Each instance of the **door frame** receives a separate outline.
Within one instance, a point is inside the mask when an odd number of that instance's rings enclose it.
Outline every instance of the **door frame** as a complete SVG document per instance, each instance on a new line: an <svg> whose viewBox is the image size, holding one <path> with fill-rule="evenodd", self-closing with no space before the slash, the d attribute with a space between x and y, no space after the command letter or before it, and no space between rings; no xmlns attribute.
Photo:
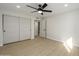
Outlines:
<svg viewBox="0 0 79 59"><path fill-rule="evenodd" d="M45 19L41 19L38 21L43 20L45 20L45 37L44 37L46 40L47 36L47 20ZM34 39L35 37L35 24L34 25ZM41 27L41 23L40 21L40 25ZM40 34L39 35L41 38ZM34 22L35 23L35 19ZM40 27L40 29L41 29L41 28Z"/></svg>

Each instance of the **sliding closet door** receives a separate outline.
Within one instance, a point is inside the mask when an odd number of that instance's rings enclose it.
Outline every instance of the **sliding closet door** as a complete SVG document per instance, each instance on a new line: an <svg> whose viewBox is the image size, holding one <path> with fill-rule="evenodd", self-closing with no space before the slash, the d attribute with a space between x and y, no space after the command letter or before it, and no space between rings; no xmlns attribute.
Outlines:
<svg viewBox="0 0 79 59"><path fill-rule="evenodd" d="M4 16L4 41L3 41L5 45L5 43L9 43L19 41L19 22L18 17L11 16L5 15Z"/></svg>
<svg viewBox="0 0 79 59"><path fill-rule="evenodd" d="M20 40L23 40L30 39L30 20L26 18L20 18Z"/></svg>

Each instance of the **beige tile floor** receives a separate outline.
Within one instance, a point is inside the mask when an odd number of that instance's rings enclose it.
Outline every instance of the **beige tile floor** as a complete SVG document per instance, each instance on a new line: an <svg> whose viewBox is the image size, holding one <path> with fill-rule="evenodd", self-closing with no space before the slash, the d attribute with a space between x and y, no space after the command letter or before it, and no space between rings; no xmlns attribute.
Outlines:
<svg viewBox="0 0 79 59"><path fill-rule="evenodd" d="M72 52L68 52L66 48L64 47L63 43L52 40L40 38L37 38L33 40L27 40L19 42L8 44L7 44L2 47L0 47L0 55L3 56L3 55L6 56L4 55L9 56L78 56L79 54L79 48L78 47L74 47L71 51Z"/></svg>

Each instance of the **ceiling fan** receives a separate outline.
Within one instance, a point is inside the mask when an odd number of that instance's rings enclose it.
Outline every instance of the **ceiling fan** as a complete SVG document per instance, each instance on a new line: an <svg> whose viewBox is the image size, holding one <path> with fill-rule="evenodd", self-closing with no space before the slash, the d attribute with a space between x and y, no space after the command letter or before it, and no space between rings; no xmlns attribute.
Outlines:
<svg viewBox="0 0 79 59"><path fill-rule="evenodd" d="M40 4L39 3L38 8L33 7L29 5L25 5L28 7L35 9L37 11L33 11L32 13L37 12L41 14L42 16L43 14L43 12L52 12L52 10L44 10L44 9L47 5L45 2L43 5Z"/></svg>

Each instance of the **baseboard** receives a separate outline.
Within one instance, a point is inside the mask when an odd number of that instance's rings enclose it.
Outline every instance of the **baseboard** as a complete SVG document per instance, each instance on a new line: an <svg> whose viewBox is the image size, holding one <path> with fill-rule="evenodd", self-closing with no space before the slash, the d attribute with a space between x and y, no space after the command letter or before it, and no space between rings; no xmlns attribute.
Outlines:
<svg viewBox="0 0 79 59"><path fill-rule="evenodd" d="M61 42L65 42L63 41L59 38L53 37L51 38L47 37L47 39L53 40Z"/></svg>
<svg viewBox="0 0 79 59"><path fill-rule="evenodd" d="M79 47L79 44L75 44L74 42L73 46L78 47Z"/></svg>
<svg viewBox="0 0 79 59"><path fill-rule="evenodd" d="M0 46L3 46L3 44L0 44Z"/></svg>
<svg viewBox="0 0 79 59"><path fill-rule="evenodd" d="M7 43L5 43L2 45L11 44L24 41L28 40L32 40L30 39L24 39L26 40L21 40L13 42Z"/></svg>
<svg viewBox="0 0 79 59"><path fill-rule="evenodd" d="M62 43L65 42L56 38L52 38L52 39L47 37L47 39L54 40ZM74 42L73 46L75 47L79 47L79 44L75 44Z"/></svg>

